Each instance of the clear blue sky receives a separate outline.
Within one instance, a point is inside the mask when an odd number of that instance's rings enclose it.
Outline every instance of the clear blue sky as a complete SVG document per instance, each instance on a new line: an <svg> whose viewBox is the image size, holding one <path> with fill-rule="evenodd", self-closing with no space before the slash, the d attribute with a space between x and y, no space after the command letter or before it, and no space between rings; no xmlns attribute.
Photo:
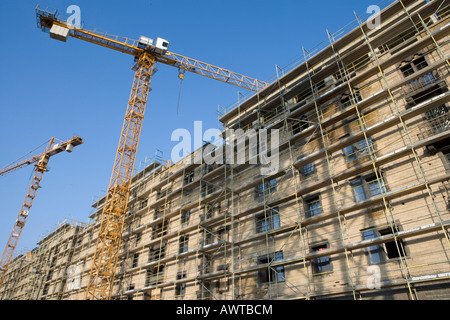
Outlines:
<svg viewBox="0 0 450 320"><path fill-rule="evenodd" d="M45 174L16 252L20 253L35 247L40 235L50 231L57 222L69 217L87 223L93 199L104 194L108 186L120 132L133 78L132 57L72 38L66 43L53 40L36 27L35 7L39 3L64 12L68 6L75 4L81 8L82 21L87 27L136 39L142 34L151 38L161 37L170 41L170 51L206 62L266 81L275 77L275 65L283 67L302 57L302 47L310 49L327 38L326 29L335 32L355 19L353 11L363 15L370 4L378 4L380 0L324 0L320 1L288 0L171 0L94 0L0 0L0 30L2 42L0 56L0 168L5 167L52 137L65 140L77 135L85 139L85 143L75 149L72 154L63 153L51 158L49 166L51 171ZM179 127L192 131L194 121L202 120L204 129L218 127L217 106L227 107L237 100L239 88L193 74L187 74L181 89L180 112L176 115L179 87L178 70L162 64L153 78L136 166L148 156L154 156L156 148L162 150L166 159L177 142L171 142L171 133ZM3 251L28 189L33 167L29 166L0 178L0 250Z"/></svg>

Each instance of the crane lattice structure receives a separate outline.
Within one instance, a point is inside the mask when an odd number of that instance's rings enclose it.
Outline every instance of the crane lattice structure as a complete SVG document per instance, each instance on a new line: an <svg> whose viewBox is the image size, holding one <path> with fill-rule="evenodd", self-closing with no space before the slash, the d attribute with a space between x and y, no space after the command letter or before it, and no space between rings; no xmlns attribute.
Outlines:
<svg viewBox="0 0 450 320"><path fill-rule="evenodd" d="M109 300L111 296L125 218L137 150L153 72L156 63L162 63L179 69L180 75L184 76L183 72L187 71L253 91L259 91L267 87L267 83L206 63L167 51L169 42L158 37L154 46L153 40L142 36L137 40L87 30L81 27L76 27L59 18L56 10L43 9L38 6L36 10L38 27L44 31L50 33L50 37L65 42L69 36L89 42L133 56L135 63L133 67L135 74L131 93L127 108L110 182L102 214L98 237L86 292L86 299L101 300Z"/></svg>
<svg viewBox="0 0 450 320"><path fill-rule="evenodd" d="M55 143L55 138L51 138L44 152L28 159L11 165L1 170L0 171L0 176L5 175L24 167L35 163L33 177L29 188L10 236L0 261L0 285L2 284L24 227L41 182L44 174L47 170L48 161L51 157L64 151L72 152L73 148L83 143L83 139L76 136L69 140L61 143Z"/></svg>

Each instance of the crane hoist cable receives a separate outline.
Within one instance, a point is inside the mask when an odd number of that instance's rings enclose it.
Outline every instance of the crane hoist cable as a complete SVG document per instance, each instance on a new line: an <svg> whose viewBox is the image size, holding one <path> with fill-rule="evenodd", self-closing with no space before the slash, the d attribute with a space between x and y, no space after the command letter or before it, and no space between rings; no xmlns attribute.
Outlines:
<svg viewBox="0 0 450 320"><path fill-rule="evenodd" d="M185 70L180 69L178 70L179 72L178 76L180 80L180 82L179 91L177 105L177 116L179 113L179 109L181 94L181 90L183 81L185 78Z"/></svg>

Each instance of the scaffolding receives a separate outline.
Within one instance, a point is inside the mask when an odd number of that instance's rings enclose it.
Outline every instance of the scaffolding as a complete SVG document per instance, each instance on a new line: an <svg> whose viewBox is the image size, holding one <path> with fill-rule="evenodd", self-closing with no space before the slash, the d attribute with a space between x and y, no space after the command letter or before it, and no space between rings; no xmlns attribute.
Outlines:
<svg viewBox="0 0 450 320"><path fill-rule="evenodd" d="M158 243L159 250L149 253L149 261L129 270L135 280L128 290L116 293L116 297L133 298L159 289L157 298L174 299L313 299L343 295L355 299L369 298L373 293L367 285L370 276L365 255L384 256L385 263L376 265L381 269L380 288L401 287L405 298L418 299L417 286L426 281L442 280L449 277L448 236L449 215L447 209L449 172L443 175L436 158L425 158L418 152L450 137L447 111L439 111L449 100L448 83L448 62L442 54L448 47L448 34L444 28L448 23L448 9L435 2L425 6L420 2L403 2L393 4L404 9L402 17L395 17L381 33L368 32L358 16L349 33L345 29L330 35L325 51L316 50L315 54L305 51L304 62L295 68L295 86L286 81L289 72L284 71L268 89L270 93L257 93L252 108L244 108L246 102L240 101L235 109L225 113L220 106L218 116L227 117L227 128L242 129L281 128L280 168L270 176L259 177L259 166L227 164L215 167L192 162L203 148L161 174L172 178L167 180L155 177L156 200L149 199L150 206L163 214L151 222L158 234L146 247ZM440 245L427 248L427 264L410 253L408 242L425 235L435 237ZM418 69L408 76L398 75L404 68L403 59L418 52L411 61ZM411 208L428 214L422 216L407 217ZM147 271L145 280L134 272L138 269ZM345 37L355 39L349 46ZM421 200L410 200L414 194ZM393 39L393 32L402 36Z"/></svg>

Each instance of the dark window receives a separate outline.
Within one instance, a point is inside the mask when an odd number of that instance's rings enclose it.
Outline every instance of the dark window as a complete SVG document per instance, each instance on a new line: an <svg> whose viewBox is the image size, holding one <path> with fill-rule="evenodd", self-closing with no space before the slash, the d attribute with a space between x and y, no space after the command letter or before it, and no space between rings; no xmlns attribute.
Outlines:
<svg viewBox="0 0 450 320"><path fill-rule="evenodd" d="M133 256L132 263L132 268L134 268L138 266L139 257L139 253L135 253Z"/></svg>
<svg viewBox="0 0 450 320"><path fill-rule="evenodd" d="M400 67L401 72L403 73L404 77L407 77L411 75L415 72L411 64L410 63L406 63Z"/></svg>
<svg viewBox="0 0 450 320"><path fill-rule="evenodd" d="M276 192L277 187L277 183L276 179L271 179L273 180L267 181L257 186L257 192L258 196L268 195L272 193Z"/></svg>
<svg viewBox="0 0 450 320"><path fill-rule="evenodd" d="M316 195L305 200L306 209L305 207L306 213L306 217L312 217L318 215L322 213L322 208L319 195Z"/></svg>
<svg viewBox="0 0 450 320"><path fill-rule="evenodd" d="M279 208L275 208L271 209L266 209L266 212L257 216L256 219L257 233L263 232L267 232L273 229L279 228L280 226L280 219Z"/></svg>
<svg viewBox="0 0 450 320"><path fill-rule="evenodd" d="M375 175L369 176L371 177L366 178L366 182L368 185L371 196L375 196L386 193L386 186L381 175L380 175L378 179Z"/></svg>
<svg viewBox="0 0 450 320"><path fill-rule="evenodd" d="M443 105L428 111L425 114L425 118L428 122L431 128L431 131L435 134L436 134L450 128L450 116L448 113L448 108L445 106L447 105Z"/></svg>
<svg viewBox="0 0 450 320"><path fill-rule="evenodd" d="M152 237L153 239L161 237L167 234L169 222L169 220L166 220L161 223L157 225L154 226L152 230Z"/></svg>
<svg viewBox="0 0 450 320"><path fill-rule="evenodd" d="M149 252L148 258L148 262L151 262L155 260L160 260L160 259L165 257L165 247L163 247L159 249L150 249Z"/></svg>
<svg viewBox="0 0 450 320"><path fill-rule="evenodd" d="M185 295L186 283L177 283L175 287L175 295L178 296L183 296ZM184 272L182 273L178 273L176 279L179 280L186 278L186 273Z"/></svg>
<svg viewBox="0 0 450 320"><path fill-rule="evenodd" d="M405 257L406 256L403 242L401 239L396 239L398 240L394 240L387 242L385 242L384 245L386 253L387 258L389 259L401 257ZM379 234L382 236L387 235L392 235L392 229L390 228L385 228L387 229L379 230Z"/></svg>
<svg viewBox="0 0 450 320"><path fill-rule="evenodd" d="M301 126L301 122L295 122L292 126L292 130L294 135L295 135L301 132L302 131Z"/></svg>
<svg viewBox="0 0 450 320"><path fill-rule="evenodd" d="M303 115L298 122L295 122L292 126L293 133L294 135L299 133L309 127L308 117L305 115Z"/></svg>
<svg viewBox="0 0 450 320"><path fill-rule="evenodd" d="M190 171L186 173L185 172L184 179L184 185L191 183L194 179L194 171Z"/></svg>
<svg viewBox="0 0 450 320"><path fill-rule="evenodd" d="M372 154L374 150L373 147L373 140L370 138L366 139L368 140L364 139L362 140L357 143L357 148L360 154L367 153L372 152Z"/></svg>
<svg viewBox="0 0 450 320"><path fill-rule="evenodd" d="M214 171L214 165L212 164L207 164L205 163L204 165L203 174L206 174L212 171L213 169Z"/></svg>
<svg viewBox="0 0 450 320"><path fill-rule="evenodd" d="M137 244L141 241L142 237L142 233L137 233L136 236L136 241L135 239L136 243Z"/></svg>
<svg viewBox="0 0 450 320"><path fill-rule="evenodd" d="M284 266L271 267L270 265L266 268L260 270L258 275L260 284L266 283L270 283L285 282L285 275ZM283 260L283 252L275 252L277 253L272 253L268 255L262 256L258 258L258 264L270 264L274 262Z"/></svg>
<svg viewBox="0 0 450 320"><path fill-rule="evenodd" d="M304 166L303 166L301 171L302 171L303 178L308 178L315 174L315 168L314 163L309 163Z"/></svg>
<svg viewBox="0 0 450 320"><path fill-rule="evenodd" d="M359 91L359 89L355 88L354 87L352 94L348 92L344 93L340 98L339 103L341 110L345 110L348 107L357 103L362 100L362 97Z"/></svg>
<svg viewBox="0 0 450 320"><path fill-rule="evenodd" d="M141 201L140 205L140 209L142 209L146 207L147 207L148 200L145 200Z"/></svg>
<svg viewBox="0 0 450 320"><path fill-rule="evenodd" d="M358 142L354 145L350 145L346 147L343 148L343 155L346 163L352 162L352 161L356 160L359 156L371 153L374 153L374 142L372 138L368 137L366 141L366 139L364 139Z"/></svg>
<svg viewBox="0 0 450 320"><path fill-rule="evenodd" d="M331 264L330 257L328 256L323 256L312 260L313 273L318 274L332 270L331 269ZM328 246L327 244L323 244L311 248L312 252L320 252L325 250L329 247Z"/></svg>
<svg viewBox="0 0 450 320"><path fill-rule="evenodd" d="M151 268L147 270L146 277L145 286L149 286L158 284L162 283L164 279L163 280L164 267L163 265L159 265L159 266Z"/></svg>
<svg viewBox="0 0 450 320"><path fill-rule="evenodd" d="M188 244L189 236L185 235L186 236L181 236L179 239L179 254L183 253L188 251Z"/></svg>
<svg viewBox="0 0 450 320"><path fill-rule="evenodd" d="M44 295L44 296L48 294L49 286L49 284L45 284L43 290L42 295Z"/></svg>
<svg viewBox="0 0 450 320"><path fill-rule="evenodd" d="M382 250L380 246L381 245L374 245L366 248L369 260L369 264L375 264L383 262L382 257ZM374 229L369 230L363 231L363 239L365 240L369 240L378 237L377 231Z"/></svg>
<svg viewBox="0 0 450 320"><path fill-rule="evenodd" d="M342 109L343 109L351 105L351 96L348 94L343 94L341 97L340 101L340 105Z"/></svg>
<svg viewBox="0 0 450 320"><path fill-rule="evenodd" d="M201 195L202 197L206 197L206 196L211 194L215 191L213 186L205 182L202 182L201 187Z"/></svg>
<svg viewBox="0 0 450 320"><path fill-rule="evenodd" d="M135 289L135 285L134 284L130 284L128 287L128 290L133 290ZM127 298L127 300L132 300L134 299L134 295L128 295Z"/></svg>
<svg viewBox="0 0 450 320"><path fill-rule="evenodd" d="M348 146L343 148L343 153L345 160L346 163L356 160L356 154L355 149L353 145Z"/></svg>
<svg viewBox="0 0 450 320"><path fill-rule="evenodd" d="M446 150L445 150L442 152L446 161L447 161L447 164L450 165L450 149Z"/></svg>
<svg viewBox="0 0 450 320"><path fill-rule="evenodd" d="M365 201L368 197L366 196L373 197L382 194L386 193L386 186L380 173L379 178L374 174L369 175L363 178L360 177L351 181L350 183L352 190L355 202Z"/></svg>
<svg viewBox="0 0 450 320"><path fill-rule="evenodd" d="M352 192L353 192L355 202L363 201L367 199L364 187L363 180L362 181L361 177L350 182L352 188Z"/></svg>
<svg viewBox="0 0 450 320"><path fill-rule="evenodd" d="M309 88L304 91L298 95L296 97L297 102L301 105L300 106L306 103L306 100L312 96L312 94L313 94L311 89L309 85Z"/></svg>
<svg viewBox="0 0 450 320"><path fill-rule="evenodd" d="M424 56L416 56L412 62L416 69L416 70L420 70L428 66L428 64Z"/></svg>
<svg viewBox="0 0 450 320"><path fill-rule="evenodd" d="M190 218L190 210L185 210L187 211L183 211L181 215L181 223L184 224L188 222L189 222Z"/></svg>

